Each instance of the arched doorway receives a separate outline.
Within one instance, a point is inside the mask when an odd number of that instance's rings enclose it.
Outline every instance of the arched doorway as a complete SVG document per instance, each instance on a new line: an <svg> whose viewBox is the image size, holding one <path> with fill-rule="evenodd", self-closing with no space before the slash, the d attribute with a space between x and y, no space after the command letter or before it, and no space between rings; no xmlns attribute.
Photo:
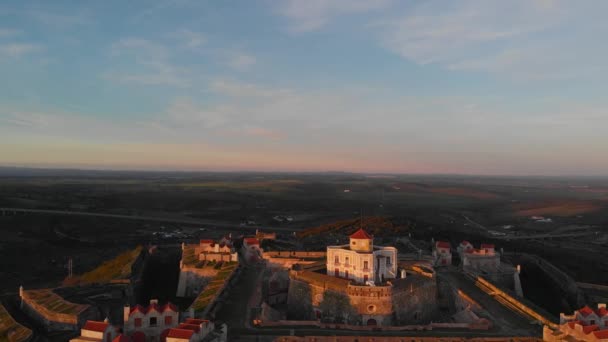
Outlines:
<svg viewBox="0 0 608 342"><path fill-rule="evenodd" d="M375 326L377 325L377 321L374 319L368 319L367 322L367 326Z"/></svg>

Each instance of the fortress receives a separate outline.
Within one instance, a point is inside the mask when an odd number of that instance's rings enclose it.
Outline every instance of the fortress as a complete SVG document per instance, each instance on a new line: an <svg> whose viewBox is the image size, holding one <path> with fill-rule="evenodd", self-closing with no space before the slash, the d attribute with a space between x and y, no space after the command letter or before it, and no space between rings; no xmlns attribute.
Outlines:
<svg viewBox="0 0 608 342"><path fill-rule="evenodd" d="M290 310L298 310L302 316L334 322L373 326L380 326L428 323L437 309L437 288L434 273L425 274L403 270L397 271L397 250L393 247L374 246L372 236L360 229L350 236L350 243L346 245L327 247L326 272L320 273L309 270L291 270L287 302ZM301 311L301 309L310 310L309 314Z"/></svg>

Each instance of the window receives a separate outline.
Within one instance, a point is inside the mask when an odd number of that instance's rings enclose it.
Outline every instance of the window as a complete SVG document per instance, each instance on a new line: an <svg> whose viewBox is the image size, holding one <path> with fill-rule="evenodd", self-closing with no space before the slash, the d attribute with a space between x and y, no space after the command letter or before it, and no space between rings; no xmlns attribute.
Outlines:
<svg viewBox="0 0 608 342"><path fill-rule="evenodd" d="M134 326L137 327L141 327L142 325L142 319L140 318L135 318L134 321Z"/></svg>
<svg viewBox="0 0 608 342"><path fill-rule="evenodd" d="M364 283L367 283L368 279L368 275L364 275Z"/></svg>
<svg viewBox="0 0 608 342"><path fill-rule="evenodd" d="M369 265L369 262L368 261L364 261L364 267L363 265L364 270L367 270Z"/></svg>
<svg viewBox="0 0 608 342"><path fill-rule="evenodd" d="M356 241L352 241L352 245L356 245Z"/></svg>
<svg viewBox="0 0 608 342"><path fill-rule="evenodd" d="M335 260L335 264L339 264L339 257L337 254L334 259Z"/></svg>
<svg viewBox="0 0 608 342"><path fill-rule="evenodd" d="M347 278L349 278L349 273L347 269L345 272L345 278L349 279Z"/></svg>
<svg viewBox="0 0 608 342"><path fill-rule="evenodd" d="M172 316L165 316L164 321L166 326L167 325L171 325L172 323Z"/></svg>
<svg viewBox="0 0 608 342"><path fill-rule="evenodd" d="M349 263L349 257L346 257L345 259L345 263L348 267Z"/></svg>
<svg viewBox="0 0 608 342"><path fill-rule="evenodd" d="M335 274L333 274L337 277L339 277L340 273L338 268L335 269Z"/></svg>
<svg viewBox="0 0 608 342"><path fill-rule="evenodd" d="M389 266L391 265L391 258L389 257L387 257L386 261L386 265Z"/></svg>
<svg viewBox="0 0 608 342"><path fill-rule="evenodd" d="M590 325L595 325L595 320L590 320Z"/></svg>
<svg viewBox="0 0 608 342"><path fill-rule="evenodd" d="M150 317L149 321L149 325L152 326L156 326L157 324L157 317Z"/></svg>

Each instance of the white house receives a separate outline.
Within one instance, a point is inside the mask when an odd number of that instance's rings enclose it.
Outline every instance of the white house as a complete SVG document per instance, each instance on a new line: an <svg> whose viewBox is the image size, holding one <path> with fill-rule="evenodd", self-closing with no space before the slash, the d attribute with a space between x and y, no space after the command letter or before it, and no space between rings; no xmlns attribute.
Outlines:
<svg viewBox="0 0 608 342"><path fill-rule="evenodd" d="M88 320L81 329L81 335L77 337L70 340L70 342L112 342L118 335L117 329L110 324L107 319L104 322Z"/></svg>
<svg viewBox="0 0 608 342"><path fill-rule="evenodd" d="M349 245L331 246L327 246L327 274L343 278L351 279L358 283L365 284L369 281L382 284L385 280L397 278L397 250L393 247L386 247L374 246L372 237L361 228L349 237L350 241Z"/></svg>
<svg viewBox="0 0 608 342"><path fill-rule="evenodd" d="M449 242L441 241L437 241L434 246L433 252L434 262L435 266L444 266L451 265L452 261L451 246Z"/></svg>
<svg viewBox="0 0 608 342"><path fill-rule="evenodd" d="M147 308L137 305L134 307L125 306L123 314L124 324L124 333L135 340L139 340L145 337L145 341L160 341L161 335L166 334L170 328L176 327L179 323L179 311L176 305L169 303L163 306L159 306L157 300L150 300L150 304Z"/></svg>
<svg viewBox="0 0 608 342"><path fill-rule="evenodd" d="M263 250L260 246L260 241L256 238L250 237L248 238L244 238L242 248L243 254L245 258L248 262L257 262L263 260Z"/></svg>

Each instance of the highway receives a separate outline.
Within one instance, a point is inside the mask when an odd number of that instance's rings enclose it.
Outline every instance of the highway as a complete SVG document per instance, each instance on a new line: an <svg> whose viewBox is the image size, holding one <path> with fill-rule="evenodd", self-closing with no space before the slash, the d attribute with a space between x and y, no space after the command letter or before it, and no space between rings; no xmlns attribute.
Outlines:
<svg viewBox="0 0 608 342"><path fill-rule="evenodd" d="M221 228L237 230L242 229L251 229L249 230L263 229L266 231L275 231L292 232L298 230L296 227L273 227L251 226L250 225L242 226L236 223L232 223L210 220L186 218L182 218L155 216L131 215L112 214L80 211L58 210L37 209L19 208L11 208L1 207L0 211L3 215L15 213L45 214L52 215L80 216L97 217L110 218L145 221L171 223L221 227Z"/></svg>

